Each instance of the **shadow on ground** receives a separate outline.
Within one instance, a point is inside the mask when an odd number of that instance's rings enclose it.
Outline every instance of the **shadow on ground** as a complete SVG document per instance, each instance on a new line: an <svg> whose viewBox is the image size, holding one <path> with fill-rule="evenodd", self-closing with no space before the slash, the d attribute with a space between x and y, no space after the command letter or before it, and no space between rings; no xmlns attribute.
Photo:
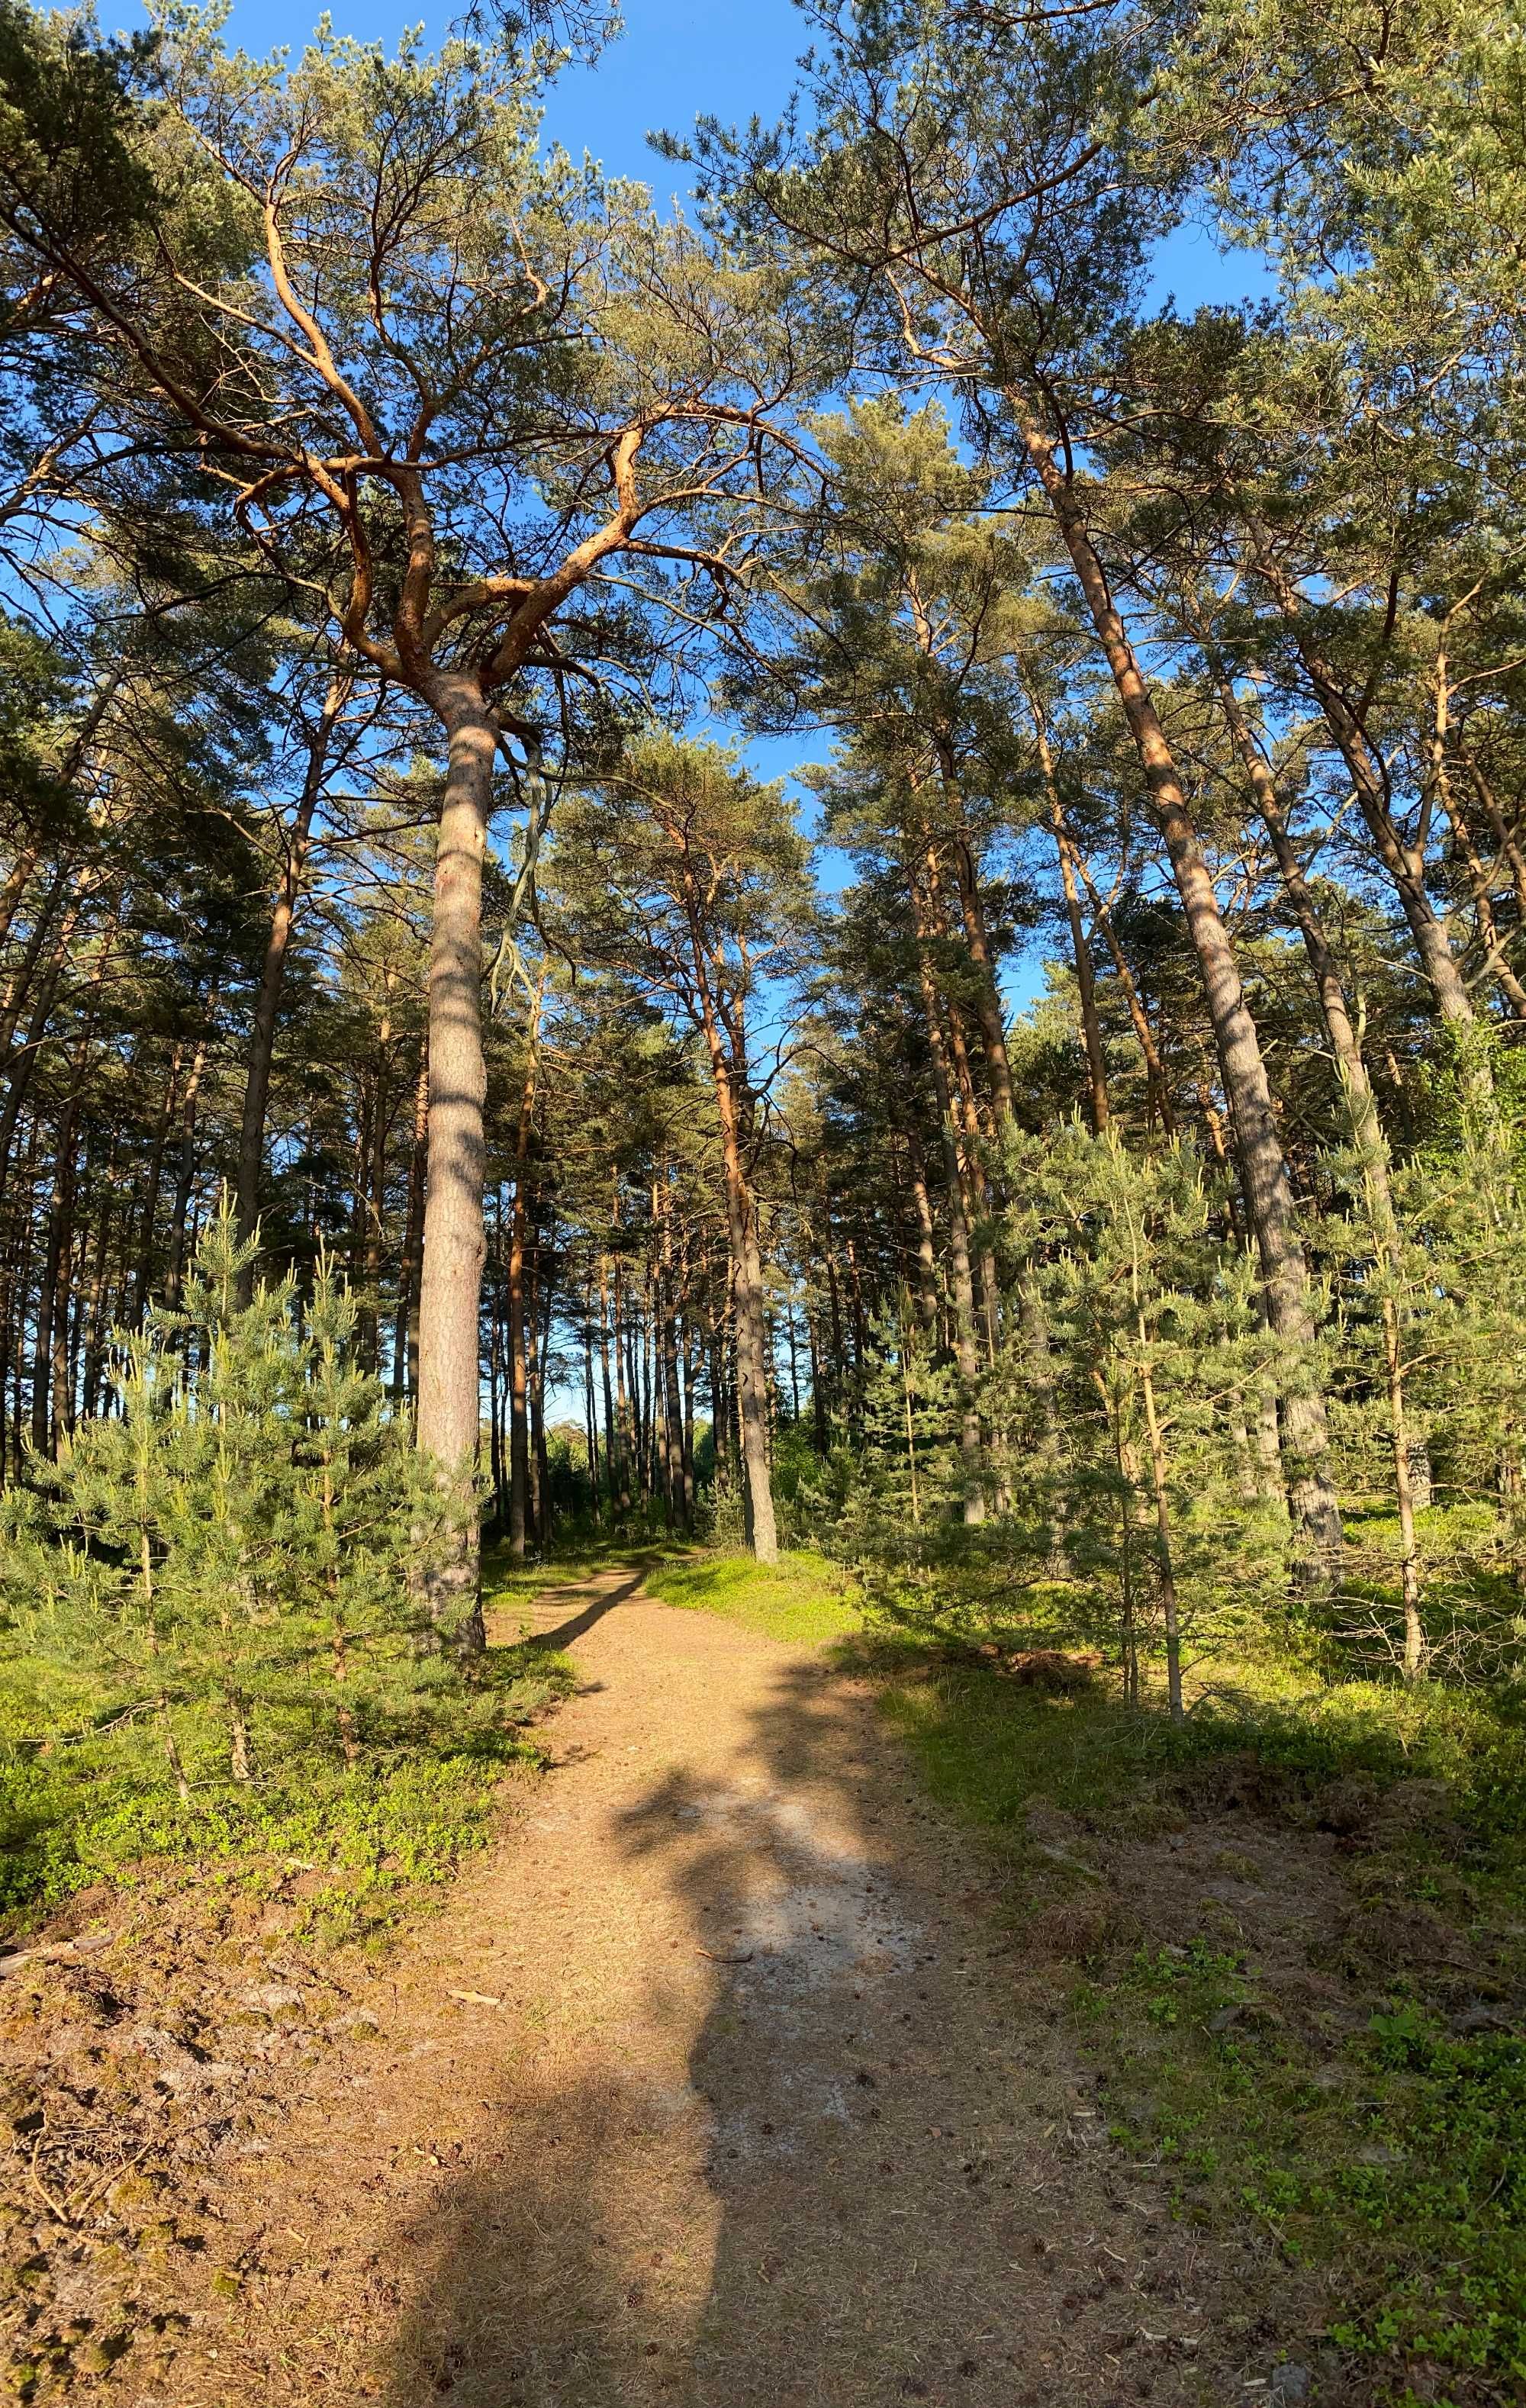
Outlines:
<svg viewBox="0 0 1526 2408"><path fill-rule="evenodd" d="M1058 2039L1016 2030L1009 1973L986 1918L960 1913L915 1856L903 1773L873 1735L869 1709L822 1664L783 1662L738 1744L664 1772L621 1812L611 1832L636 1898L677 1902L637 2000L618 2000L593 2073L528 2075L493 2105L502 2140L392 2251L404 2293L386 2399L393 2408L447 2396L461 2408L885 2408L903 2399L1002 2408L1182 2396L1173 2369L1126 2383L1120 2361L1135 2321L1116 2270L1142 2248L1178 2250L1120 2186Z"/></svg>

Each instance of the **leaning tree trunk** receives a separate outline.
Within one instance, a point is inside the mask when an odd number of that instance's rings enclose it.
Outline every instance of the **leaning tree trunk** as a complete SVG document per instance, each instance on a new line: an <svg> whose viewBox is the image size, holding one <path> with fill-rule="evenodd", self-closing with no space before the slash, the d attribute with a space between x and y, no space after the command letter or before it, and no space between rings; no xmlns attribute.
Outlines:
<svg viewBox="0 0 1526 2408"><path fill-rule="evenodd" d="M1446 921L1434 909L1426 886L1423 839L1408 844L1395 825L1389 807L1384 768L1368 738L1361 715L1348 701L1333 667L1317 642L1299 595L1274 558L1266 531L1253 523L1250 528L1256 566L1288 628L1327 724L1350 774L1357 801L1378 854L1397 894L1442 1018L1459 1028L1472 1025L1476 1015L1461 970L1453 953Z"/></svg>
<svg viewBox="0 0 1526 2408"><path fill-rule="evenodd" d="M1396 1221L1388 1175L1388 1154L1373 1088L1336 961L1326 936L1311 889L1291 840L1274 774L1252 731L1225 663L1211 648L1206 654L1228 729L1238 751L1260 813L1268 831L1288 896L1297 918L1336 1064L1353 1135L1388 1235L1396 1232Z"/></svg>
<svg viewBox="0 0 1526 2408"><path fill-rule="evenodd" d="M1245 1197L1260 1260L1269 1325L1276 1336L1300 1354L1311 1346L1315 1332L1306 1265L1296 1226L1294 1199L1259 1038L1173 757L1073 491L1021 396L1014 397L1029 458L1043 484L1078 578L1140 760L1199 962L1237 1137ZM1326 1466L1328 1428L1324 1398L1316 1386L1295 1375L1285 1398L1284 1426L1293 1520L1305 1548L1333 1577L1342 1546L1341 1516Z"/></svg>
<svg viewBox="0 0 1526 2408"><path fill-rule="evenodd" d="M419 1320L418 1446L432 1461L447 1506L446 1527L425 1552L416 1575L421 1594L441 1641L470 1656L485 1646L480 1599L480 1531L475 1482L480 1441L481 1296L484 1262L485 1073L482 1016L482 887L497 738L496 724L477 688L464 678L442 681L440 706L449 739L447 774L439 826L428 987L429 1100L426 1191Z"/></svg>

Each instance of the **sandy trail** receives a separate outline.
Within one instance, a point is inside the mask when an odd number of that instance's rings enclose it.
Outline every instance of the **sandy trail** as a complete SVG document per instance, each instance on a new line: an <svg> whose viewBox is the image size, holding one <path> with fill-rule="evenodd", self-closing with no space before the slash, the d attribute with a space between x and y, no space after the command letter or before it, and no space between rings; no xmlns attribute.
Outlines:
<svg viewBox="0 0 1526 2408"><path fill-rule="evenodd" d="M536 1627L575 1656L583 1684L551 1727L556 1762L527 1818L457 1889L452 1907L391 1958L378 1985L382 2035L314 2069L320 2086L210 2201L223 2264L244 2269L241 2294L197 2315L154 2401L375 2401L408 2408L446 2396L460 2408L849 2408L914 2399L987 2408L1198 2397L1191 2243L1115 2165L1089 2086L1056 2026L1017 1999L1020 1948L970 1885L978 1857L922 1800L865 1684L732 1625L644 1598L634 1574L614 1572L540 1599Z"/></svg>

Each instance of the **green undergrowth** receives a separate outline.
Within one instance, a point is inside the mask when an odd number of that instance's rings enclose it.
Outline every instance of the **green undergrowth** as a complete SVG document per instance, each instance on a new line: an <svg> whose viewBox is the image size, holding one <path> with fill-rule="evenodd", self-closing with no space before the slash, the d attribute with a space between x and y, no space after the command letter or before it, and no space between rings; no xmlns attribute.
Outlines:
<svg viewBox="0 0 1526 2408"><path fill-rule="evenodd" d="M1526 2370L1526 1738L1518 1696L1424 1683L1415 1688L1312 1670L1310 1652L1263 1646L1201 1670L1186 1724L1120 1702L1114 1671L1070 1698L1024 1687L994 1662L947 1648L889 1661L883 1703L941 1802L988 1834L1012 1873L1014 1938L1030 1964L1056 1929L1081 2045L1096 2065L1113 2141L1122 2157L1165 2181L1175 2211L1263 2262L1262 2297L1315 2296L1327 2315L1323 2337L1293 2354L1316 2360L1314 2396L1458 2408L1519 2396ZM1303 1944L1301 1851L1339 1901L1323 1940ZM1228 1815L1241 1815L1261 1867L1216 1845ZM1169 1886L1205 1823L1202 1881ZM1307 1973L1320 2006L1311 2014L1298 1983Z"/></svg>
<svg viewBox="0 0 1526 2408"><path fill-rule="evenodd" d="M254 1777L246 1784L229 1779L221 1727L183 1713L178 1735L192 1796L180 1802L146 1722L135 1717L110 1729L111 1707L97 1708L98 1729L79 1728L81 1698L50 1698L24 1660L0 1672L0 1929L16 1938L86 1887L128 1890L167 1878L238 1889L254 1900L299 1882L298 1928L328 1941L375 1935L450 1877L462 1858L490 1838L506 1775L533 1771L540 1755L530 1726L573 1682L567 1659L524 1647L494 1647L468 1692L444 1688L387 1729L367 1735L357 1764L347 1766L332 1738L298 1728L254 1730ZM59 1736L46 1737L50 1706Z"/></svg>
<svg viewBox="0 0 1526 2408"><path fill-rule="evenodd" d="M1256 1975L1253 1954L1202 1931L1186 1943L1136 1951L1123 1973L1083 1983L1074 2000L1077 2023L1102 2068L1100 2097L1114 2144L1125 2158L1160 2172L1176 2214L1224 2237L1247 2225L1290 2272L1306 2269L1335 2305L1322 2334L1327 2358L1362 2384L1360 2398L1455 2408L1517 2396L1526 2374L1526 2049L1518 2029L1457 2030L1398 1969L1374 1984L1361 2027L1327 2053L1287 2032Z"/></svg>

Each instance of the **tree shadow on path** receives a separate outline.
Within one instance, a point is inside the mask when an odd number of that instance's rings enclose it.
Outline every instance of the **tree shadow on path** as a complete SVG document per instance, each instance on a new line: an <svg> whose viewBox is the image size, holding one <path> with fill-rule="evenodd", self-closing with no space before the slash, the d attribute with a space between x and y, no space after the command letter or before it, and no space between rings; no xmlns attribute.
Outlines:
<svg viewBox="0 0 1526 2408"><path fill-rule="evenodd" d="M491 2107L473 2165L396 2244L391 2260L408 2287L385 2397L391 2408L443 2398L468 2408L883 2408L905 2399L993 2408L1200 2398L1204 2365L1139 2343L1135 2278L1145 2262L1178 2285L1188 2241L1161 2221L1152 2197L1126 2197L1089 2094L1055 2028L1015 2003L1012 1956L977 1900L959 1891L972 1868L906 1790L907 1772L861 1689L818 1662L788 1658L769 1676L760 1703L594 1814L586 1834L595 1867L613 1863L640 1925L639 1972L566 2047L554 2039Z"/></svg>

